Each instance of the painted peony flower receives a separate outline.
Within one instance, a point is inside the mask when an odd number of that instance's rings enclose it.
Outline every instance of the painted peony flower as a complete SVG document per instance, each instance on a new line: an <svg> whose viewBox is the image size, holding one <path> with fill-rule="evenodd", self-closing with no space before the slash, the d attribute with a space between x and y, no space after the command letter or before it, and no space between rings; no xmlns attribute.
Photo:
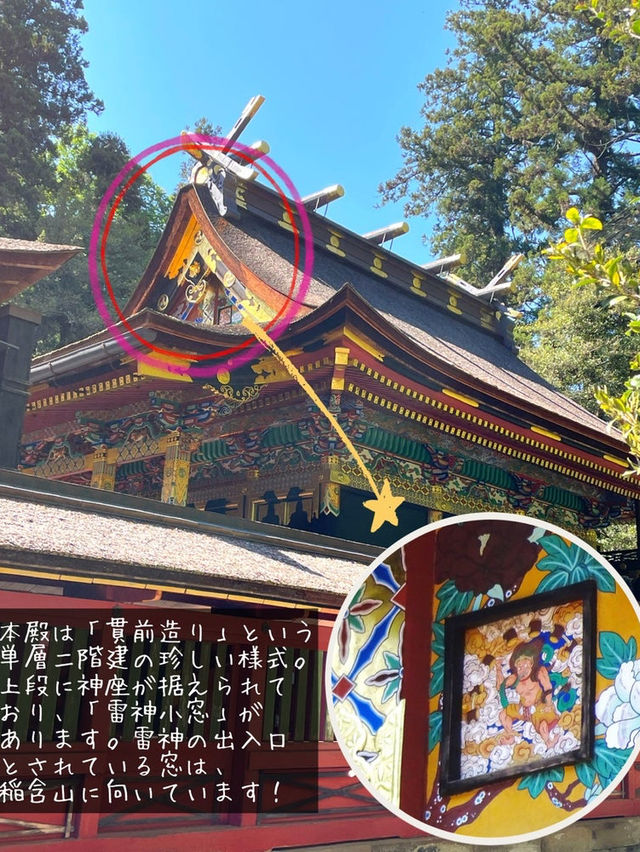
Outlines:
<svg viewBox="0 0 640 852"><path fill-rule="evenodd" d="M464 660L463 683L463 690L466 692L472 691L473 687L482 684L487 680L489 672L489 667L479 662L477 657L466 654Z"/></svg>
<svg viewBox="0 0 640 852"><path fill-rule="evenodd" d="M613 685L604 690L596 704L596 715L606 727L606 745L610 748L618 748L623 749L633 746L640 738L640 660L622 662Z"/></svg>
<svg viewBox="0 0 640 852"><path fill-rule="evenodd" d="M441 583L452 578L459 592L472 591L476 594L485 593L497 583L505 591L517 588L526 572L533 566L540 552L540 546L527 540L532 531L528 526L497 520L467 522L444 527L438 530L436 542L436 582Z"/></svg>

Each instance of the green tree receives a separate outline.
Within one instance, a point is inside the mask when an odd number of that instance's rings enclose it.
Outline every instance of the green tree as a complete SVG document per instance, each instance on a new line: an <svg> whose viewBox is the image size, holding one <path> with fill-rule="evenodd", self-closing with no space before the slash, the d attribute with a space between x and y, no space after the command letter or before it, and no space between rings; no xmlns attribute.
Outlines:
<svg viewBox="0 0 640 852"><path fill-rule="evenodd" d="M420 86L425 96L422 129L403 128L399 137L405 164L381 189L386 199L406 199L406 214L436 214L438 219L431 245L437 254L463 250L468 260L463 277L484 284L512 252L539 248L558 228L564 212L574 204L606 218L615 214L628 196L640 190L640 170L636 155L640 132L640 42L631 39L622 45L608 22L624 24L628 18L624 0L603 0L604 20L584 9L577 11L575 0L462 0L460 9L449 14L447 24L458 40L446 67L428 75Z"/></svg>
<svg viewBox="0 0 640 852"><path fill-rule="evenodd" d="M193 128L189 126L185 128L188 132L207 136L222 137L222 129L220 125L214 125L210 120L203 116L196 121ZM192 170L195 164L195 159L186 153L181 160L180 166L178 190L189 181Z"/></svg>
<svg viewBox="0 0 640 852"><path fill-rule="evenodd" d="M55 139L67 125L83 119L88 111L99 112L102 106L89 89L84 74L87 63L82 58L80 36L88 28L81 14L82 0L3 0L0 4L0 233L8 236L31 239L37 237L43 192L52 187L55 179L50 161Z"/></svg>
<svg viewBox="0 0 640 852"><path fill-rule="evenodd" d="M586 291L600 295L600 306L609 310L603 316L627 323L625 338L615 337L615 343L625 339L625 349L630 345L634 354L629 363L631 374L626 370L623 390L609 383L596 389L595 397L601 409L622 432L630 448L631 472L640 473L640 357L635 346L634 335L640 332L640 259L638 249L638 198L632 198L606 222L607 244L595 237L603 228L602 222L592 215L581 215L578 209L570 208L565 215L570 226L564 230L564 239L556 242L546 253L555 263L555 268L569 283L568 293L572 296ZM597 21L609 38L624 49L632 42L640 39L640 0L630 0L629 5L614 4L613 8L600 0L591 0L576 7ZM599 546L603 549L628 549L637 547L637 531L633 525L614 525L598 533Z"/></svg>
<svg viewBox="0 0 640 852"><path fill-rule="evenodd" d="M629 446L633 472L640 473L640 356L635 335L640 333L640 263L638 215L640 199L626 192L617 211L603 222L591 212L583 216L575 206L567 209L563 239L556 242L545 252L554 263L548 270L548 278L559 275L566 280L565 299L575 306L597 295L600 307L609 310L589 313L586 323L605 324L608 333L601 340L611 342L608 352L601 352L606 359L625 352L629 359L625 370L617 373L617 381L612 381L612 374L604 369L594 384L596 399L602 412L621 430ZM640 0L632 0L629 4L604 0L591 0L578 6L623 53L637 49L640 38ZM548 310L562 323L566 319L560 299L556 293ZM634 157L639 155L636 134L629 134L627 153ZM533 335L543 339L544 325L542 315L532 327ZM538 346L538 354L544 352L550 340L546 335L544 346Z"/></svg>
<svg viewBox="0 0 640 852"><path fill-rule="evenodd" d="M614 550L632 550L636 548L637 544L637 537L634 523L614 523L609 526L601 529L596 530L599 550L604 553Z"/></svg>
<svg viewBox="0 0 640 852"><path fill-rule="evenodd" d="M535 370L556 387L562 390L592 412L598 413L599 409L594 392L599 385L607 385L612 393L622 393L628 375L629 363L635 353L635 343L626 333L626 320L619 313L606 311L598 307L601 299L595 287L590 286L577 289L573 286L571 277L566 271L554 265L545 270L540 286L544 289L544 305L538 308L537 315L532 322L519 323L515 330L516 341L520 348L520 356Z"/></svg>
<svg viewBox="0 0 640 852"><path fill-rule="evenodd" d="M41 219L41 237L46 241L87 247L96 211L102 197L117 174L131 157L123 141L113 133L93 134L83 124L70 129L57 142L50 164L55 176L55 185L43 195L45 213ZM171 199L146 173L128 191L114 218L107 244L107 267L117 300L122 307L135 287L155 248L171 209ZM22 302L32 306L44 314L38 351L47 351L86 336L100 329L102 325L90 291L86 254L76 257L23 295Z"/></svg>
<svg viewBox="0 0 640 852"><path fill-rule="evenodd" d="M574 290L578 287L589 288L600 294L602 306L610 309L604 316L613 316L623 321L627 336L632 339L631 360L627 367L623 389L607 385L595 388L595 397L601 409L622 432L629 446L634 473L640 473L640 356L635 335L640 334L640 258L637 248L606 247L601 241L594 239L594 232L603 231L603 224L596 216L581 215L575 207L566 211L569 227L565 229L564 239L553 245L547 254L569 278Z"/></svg>

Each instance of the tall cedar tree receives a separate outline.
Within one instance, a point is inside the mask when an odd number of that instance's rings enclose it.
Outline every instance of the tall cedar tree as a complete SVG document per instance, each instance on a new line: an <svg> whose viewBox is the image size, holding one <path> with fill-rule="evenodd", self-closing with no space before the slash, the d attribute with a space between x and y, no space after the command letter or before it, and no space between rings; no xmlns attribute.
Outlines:
<svg viewBox="0 0 640 852"><path fill-rule="evenodd" d="M404 167L380 189L386 199L406 199L406 213L415 215L435 213L439 217L431 245L436 253L464 252L469 261L461 274L477 283L486 283L511 252L537 248L556 232L565 210L574 205L606 220L619 215L629 197L640 190L638 143L640 135L640 45L637 41L621 45L602 21L587 11L576 11L576 0L461 0L461 10L448 14L447 25L458 38L446 67L428 75L420 85L425 97L422 129L403 128L398 138L404 154ZM626 0L601 0L607 20L624 20Z"/></svg>
<svg viewBox="0 0 640 852"><path fill-rule="evenodd" d="M53 138L59 135L64 127L85 117L88 111L99 112L103 107L89 89L84 74L87 64L82 58L80 36L88 28L81 14L82 0L3 0L0 4L0 234L20 238L35 239L39 232L39 215L43 192L52 187L55 179L48 154L52 152Z"/></svg>
<svg viewBox="0 0 640 852"><path fill-rule="evenodd" d="M130 158L130 154L122 140L113 133L93 134L83 124L69 129L57 143L49 161L56 181L54 186L43 194L44 213L40 221L41 237L46 241L88 246L95 214L101 199L113 180ZM123 306L133 291L155 248L171 210L171 198L145 173L128 191L114 218L107 244L106 258L109 275L118 303ZM102 325L90 291L86 257L84 253L69 261L59 270L23 294L21 301L38 309L43 315L38 351L47 351L86 336L100 329Z"/></svg>

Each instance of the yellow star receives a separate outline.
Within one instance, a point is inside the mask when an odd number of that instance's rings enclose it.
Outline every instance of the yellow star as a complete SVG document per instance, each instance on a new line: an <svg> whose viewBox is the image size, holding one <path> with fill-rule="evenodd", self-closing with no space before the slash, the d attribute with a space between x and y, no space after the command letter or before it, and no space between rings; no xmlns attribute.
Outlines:
<svg viewBox="0 0 640 852"><path fill-rule="evenodd" d="M396 510L400 504L404 501L404 498L394 496L391 491L388 479L385 478L383 485L378 495L375 499L364 501L363 505L374 513L370 532L374 532L381 527L384 522L388 522L395 526L399 525Z"/></svg>

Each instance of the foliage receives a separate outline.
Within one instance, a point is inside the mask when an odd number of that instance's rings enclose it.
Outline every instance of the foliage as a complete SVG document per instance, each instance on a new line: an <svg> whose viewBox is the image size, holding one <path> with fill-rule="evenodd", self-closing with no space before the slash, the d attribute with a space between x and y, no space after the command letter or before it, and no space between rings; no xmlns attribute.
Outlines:
<svg viewBox="0 0 640 852"><path fill-rule="evenodd" d="M589 4L583 1L577 4L576 9L587 13L599 20L613 39L623 41L630 37L640 39L640 0L629 0L621 10L622 14L614 18L607 16L606 5L599 0L590 0Z"/></svg>
<svg viewBox="0 0 640 852"><path fill-rule="evenodd" d="M608 748L603 738L595 739L594 758L588 762L576 764L576 772L578 779L587 789L585 796L587 801L602 791L606 786L612 782L632 753L632 749L618 749Z"/></svg>
<svg viewBox="0 0 640 852"><path fill-rule="evenodd" d="M186 130L191 133L209 136L222 136L222 129L220 125L214 125L210 120L203 116L196 121L193 128L187 127ZM180 167L180 181L175 191L179 190L181 186L189 182L190 177L195 161L190 155L186 154L183 158Z"/></svg>
<svg viewBox="0 0 640 852"><path fill-rule="evenodd" d="M442 691L444 680L444 622L432 621L433 635L431 646L431 651L435 658L432 662L430 673L430 697L433 697Z"/></svg>
<svg viewBox="0 0 640 852"><path fill-rule="evenodd" d="M436 252L463 251L469 259L464 277L485 284L511 252L535 249L553 232L566 209L576 204L606 218L615 213L628 194L640 190L640 171L632 148L638 141L640 107L636 96L640 82L640 46L635 40L619 41L615 27L628 20L622 0L601 0L604 20L590 10L576 9L575 0L462 0L461 9L448 15L448 26L458 39L446 67L428 75L420 86L426 99L422 111L424 125L419 131L404 127L399 137L405 163L396 176L381 187L385 199L405 198L407 215L437 213L439 218L432 244Z"/></svg>
<svg viewBox="0 0 640 852"><path fill-rule="evenodd" d="M443 718L442 711L434 711L429 714L429 738L428 749L430 753L440 741L442 733L442 724Z"/></svg>
<svg viewBox="0 0 640 852"><path fill-rule="evenodd" d="M610 526L596 530L598 540L597 549L601 552L605 553L612 550L631 550L636 548L637 544L637 539L635 525L631 523L612 523Z"/></svg>
<svg viewBox="0 0 640 852"><path fill-rule="evenodd" d="M595 287L591 286L576 289L569 274L557 264L550 264L537 278L538 294L524 321L517 324L514 333L520 356L526 363L553 385L596 414L599 410L593 391L599 385L606 384L612 393L622 393L628 374L628 365L635 352L634 341L625 335L626 321L618 312L598 310L599 297Z"/></svg>
<svg viewBox="0 0 640 852"><path fill-rule="evenodd" d="M606 249L602 242L593 240L592 234L603 229L601 220L592 215L582 215L577 208L570 208L565 214L570 226L564 231L564 239L554 244L548 252L549 258L560 263L576 285L594 287L602 297L602 305L622 314L627 324L627 334L632 335L640 332L640 270L636 251L632 249L622 250ZM621 431L629 446L634 472L640 472L640 369L640 354L636 354L629 365L633 375L625 382L624 391L618 395L609 391L607 387L597 388L595 395L601 409Z"/></svg>
<svg viewBox="0 0 640 852"><path fill-rule="evenodd" d="M599 636L599 645L602 656L597 658L597 670L604 677L610 680L614 680L620 668L621 663L634 660L637 653L637 643L635 637L631 636L627 642L617 633L610 631L600 631Z"/></svg>
<svg viewBox="0 0 640 852"><path fill-rule="evenodd" d="M459 592L453 580L447 580L440 588L437 592L436 596L439 602L435 618L438 621L446 618L452 615L463 613L472 602L474 595L472 591Z"/></svg>
<svg viewBox="0 0 640 852"><path fill-rule="evenodd" d="M527 790L532 798L537 798L547 785L554 782L558 783L563 781L564 775L564 767L554 767L554 768L543 770L523 776L523 777L518 785L518 789Z"/></svg>
<svg viewBox="0 0 640 852"><path fill-rule="evenodd" d="M4 0L0 5L0 173L0 233L12 237L32 239L37 236L39 215L43 192L52 188L55 180L50 157L53 147L53 137L58 136L66 125L83 119L88 111L99 112L103 107L89 89L83 72L87 64L82 58L79 36L88 28L81 14L82 0Z"/></svg>
<svg viewBox="0 0 640 852"><path fill-rule="evenodd" d="M615 592L615 582L607 570L589 553L581 547L566 541L558 535L550 534L544 536L539 542L546 553L544 557L538 561L537 568L543 572L550 572L539 583L536 592L540 593L567 586L590 579L594 579L600 592Z"/></svg>
<svg viewBox="0 0 640 852"><path fill-rule="evenodd" d="M88 246L95 213L102 197L117 174L131 157L123 141L116 134L107 133L96 135L80 125L69 130L57 143L49 162L55 177L55 185L43 195L44 213L40 222L42 239L48 242ZM119 304L123 306L131 294L152 254L170 211L170 200L164 191L145 174L128 191L114 218L107 245L106 259L110 278ZM39 351L55 348L99 330L102 324L93 301L88 278L86 256L80 254L55 273L23 294L20 300L43 313Z"/></svg>
<svg viewBox="0 0 640 852"><path fill-rule="evenodd" d="M601 306L612 309L591 321L610 323L626 327L626 340L608 330L603 340L612 343L608 352L629 353L631 376L627 372L623 387L616 381L609 383L610 372L606 371L602 377L607 384L596 389L595 398L604 414L620 429L629 446L633 473L640 473L640 355L632 339L633 334L640 332L640 274L638 249L638 199L632 183L622 183L621 203L617 211L584 206L592 212L584 216L574 205L565 212L569 227L564 229L564 239L554 243L547 252L550 259L557 261L569 283L595 292L601 299ZM637 57L637 49L640 38L640 0L623 3L618 0L591 0L577 4L576 10L587 17L611 46L610 54L621 56L625 61ZM637 112L634 119L635 129L628 128L623 151L627 157L638 160ZM610 246L593 238L594 234L603 230L601 215L606 218ZM545 330L539 319L532 333L539 335ZM574 291L570 285L567 289L572 295ZM584 294L576 299L584 301ZM633 99L637 110L637 97Z"/></svg>

